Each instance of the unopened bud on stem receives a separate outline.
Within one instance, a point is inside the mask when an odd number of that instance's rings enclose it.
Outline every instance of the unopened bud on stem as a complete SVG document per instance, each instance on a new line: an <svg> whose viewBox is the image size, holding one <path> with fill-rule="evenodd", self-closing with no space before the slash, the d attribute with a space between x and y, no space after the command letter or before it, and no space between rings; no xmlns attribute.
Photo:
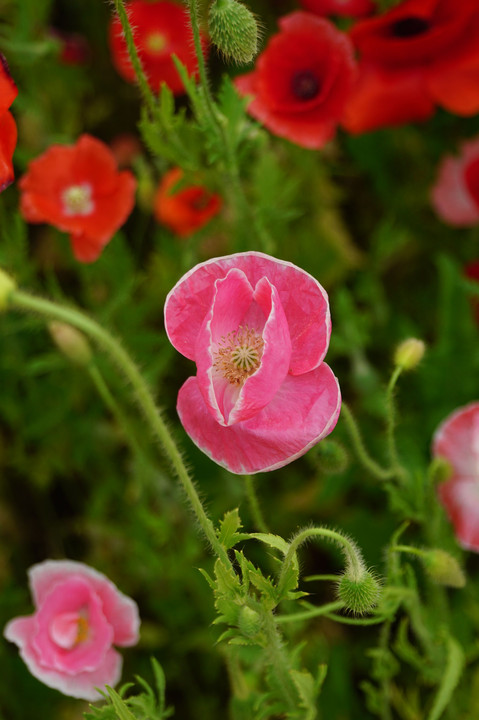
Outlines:
<svg viewBox="0 0 479 720"><path fill-rule="evenodd" d="M65 323L59 322L50 322L48 328L52 338L59 349L69 360L75 364L82 366L86 366L92 361L92 352L89 344L85 336L75 328Z"/></svg>
<svg viewBox="0 0 479 720"><path fill-rule="evenodd" d="M258 26L254 14L244 5L236 0L215 0L210 7L208 21L211 40L225 57L239 64L245 64L251 62L257 52L258 46Z"/></svg>
<svg viewBox="0 0 479 720"><path fill-rule="evenodd" d="M414 369L419 363L421 361L426 349L426 345L422 340L414 338L408 338L399 345L396 349L394 357L394 362L396 366L401 368L406 371Z"/></svg>
<svg viewBox="0 0 479 720"><path fill-rule="evenodd" d="M344 604L346 609L356 615L362 615L369 612L377 605L381 592L381 587L380 583L376 577L371 571L364 569L363 573L358 576L352 576L347 569L339 581L338 586L338 594L339 598Z"/></svg>
<svg viewBox="0 0 479 720"><path fill-rule="evenodd" d="M439 584L451 587L459 588L464 587L466 580L464 573L457 560L446 551L439 549L435 549L426 551L420 556L427 573L433 581Z"/></svg>

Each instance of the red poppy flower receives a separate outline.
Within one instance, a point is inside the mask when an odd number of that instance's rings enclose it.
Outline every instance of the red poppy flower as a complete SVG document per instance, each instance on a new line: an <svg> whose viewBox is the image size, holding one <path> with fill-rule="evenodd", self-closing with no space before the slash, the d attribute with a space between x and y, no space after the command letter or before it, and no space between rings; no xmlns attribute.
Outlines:
<svg viewBox="0 0 479 720"><path fill-rule="evenodd" d="M168 227L177 235L181 237L187 237L202 227L220 211L222 200L218 194L212 193L203 187L194 185L175 191L175 187L184 175L180 168L173 168L164 175L154 198L154 214L158 221Z"/></svg>
<svg viewBox="0 0 479 720"><path fill-rule="evenodd" d="M334 136L336 126L346 104L355 76L355 63L353 57L353 49L348 37L327 20L305 12L297 11L279 20L280 32L272 37L263 53L259 56L255 71L236 78L236 85L241 95L250 95L254 97L248 107L248 111L274 133L304 147L315 149L320 148Z"/></svg>
<svg viewBox="0 0 479 720"><path fill-rule="evenodd" d="M370 14L375 10L376 6L371 0L300 0L304 9L322 16L335 15L345 17L362 17Z"/></svg>
<svg viewBox="0 0 479 720"><path fill-rule="evenodd" d="M471 280L476 283L479 283L479 260L474 260L466 265L464 268L464 274L467 279ZM479 325L479 298L475 295L471 297L471 305L474 316L477 324Z"/></svg>
<svg viewBox="0 0 479 720"><path fill-rule="evenodd" d="M431 192L431 201L438 215L448 224L460 227L474 226L479 223L479 137L477 139L463 143L458 157L448 155L444 157L439 167L437 180Z"/></svg>
<svg viewBox="0 0 479 720"><path fill-rule="evenodd" d="M184 87L172 59L173 53L184 64L190 74L196 74L198 68L189 20L189 15L185 8L175 2L168 1L148 2L144 0L134 0L126 3L129 19L134 31L135 45L152 90L157 93L162 83L166 83L175 95L184 93ZM129 82L135 82L135 73L131 63L119 18L115 17L110 24L109 37L113 62L120 75ZM206 52L206 43L203 39L203 51Z"/></svg>
<svg viewBox="0 0 479 720"><path fill-rule="evenodd" d="M8 66L4 57L0 53L0 192L6 188L13 180L13 170L12 159L17 139L17 129L13 117L8 110L18 93L16 86L9 72Z"/></svg>
<svg viewBox="0 0 479 720"><path fill-rule="evenodd" d="M91 262L97 259L103 248L127 218L133 208L136 182L130 170L119 172L112 152L104 143L88 135L82 135L74 146L54 145L30 163L27 173L20 179L19 185L21 192L21 212L26 221L35 223L46 222L63 231L69 232L75 257L82 262Z"/></svg>
<svg viewBox="0 0 479 720"><path fill-rule="evenodd" d="M360 55L360 75L345 113L344 125L350 132L358 133L382 127L428 119L434 112L436 104L458 115L472 115L479 111L479 6L476 0L406 0L380 16L361 21L352 28L351 37Z"/></svg>

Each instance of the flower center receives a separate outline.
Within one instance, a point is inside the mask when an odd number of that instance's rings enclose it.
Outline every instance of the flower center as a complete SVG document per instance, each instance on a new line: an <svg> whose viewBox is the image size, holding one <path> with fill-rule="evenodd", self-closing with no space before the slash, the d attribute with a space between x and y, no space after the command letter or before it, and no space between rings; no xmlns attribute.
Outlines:
<svg viewBox="0 0 479 720"><path fill-rule="evenodd" d="M92 187L87 183L83 183L83 184L70 186L62 192L62 198L64 213L69 216L78 215L84 216L89 214L94 210L94 205L91 197L92 193Z"/></svg>
<svg viewBox="0 0 479 720"><path fill-rule="evenodd" d="M54 643L63 649L68 650L87 640L89 636L89 625L88 620L83 612L65 612L56 616L50 626L50 636Z"/></svg>
<svg viewBox="0 0 479 720"><path fill-rule="evenodd" d="M314 72L310 70L303 70L295 73L292 78L291 83L291 88L294 95L298 99L307 101L313 99L319 94L320 88L320 83L318 78Z"/></svg>
<svg viewBox="0 0 479 720"><path fill-rule="evenodd" d="M411 37L425 33L430 28L430 23L424 18L411 16L409 17L405 17L393 23L391 28L393 36L401 38Z"/></svg>
<svg viewBox="0 0 479 720"><path fill-rule="evenodd" d="M222 337L218 345L213 365L220 374L233 385L242 385L246 379L256 371L260 365L264 346L264 342L260 334L255 330L240 326L237 330Z"/></svg>
<svg viewBox="0 0 479 720"><path fill-rule="evenodd" d="M163 52L167 44L166 37L161 33L156 31L149 34L146 39L146 47L149 52L154 55L158 55Z"/></svg>

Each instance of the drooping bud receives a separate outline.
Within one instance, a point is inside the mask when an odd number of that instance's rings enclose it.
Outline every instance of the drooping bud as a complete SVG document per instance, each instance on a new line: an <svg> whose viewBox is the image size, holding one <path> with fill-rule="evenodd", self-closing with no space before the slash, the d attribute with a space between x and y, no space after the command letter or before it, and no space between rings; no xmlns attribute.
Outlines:
<svg viewBox="0 0 479 720"><path fill-rule="evenodd" d="M344 604L346 609L356 615L362 615L369 612L377 605L381 592L381 586L379 581L371 571L366 570L358 577L354 577L346 571L342 576L338 584L338 594L339 598Z"/></svg>
<svg viewBox="0 0 479 720"><path fill-rule="evenodd" d="M414 338L409 338L399 344L399 345L396 349L394 357L394 362L397 367L401 367L403 370L408 371L414 369L420 362L426 350L426 345L422 340Z"/></svg>
<svg viewBox="0 0 479 720"><path fill-rule="evenodd" d="M464 587L466 583L466 578L464 573L457 560L446 551L439 549L435 549L421 553L421 559L426 570L431 579L438 584L458 588Z"/></svg>
<svg viewBox="0 0 479 720"><path fill-rule="evenodd" d="M255 636L259 631L261 627L261 617L255 610L245 605L240 610L238 617L238 627L242 633L244 635L249 638Z"/></svg>
<svg viewBox="0 0 479 720"><path fill-rule="evenodd" d="M5 310L8 306L9 301L9 297L12 291L16 289L17 285L13 278L1 269L0 270L0 312Z"/></svg>
<svg viewBox="0 0 479 720"><path fill-rule="evenodd" d="M59 322L52 322L47 325L52 338L59 349L69 360L75 364L82 366L86 366L92 361L92 352L87 339L80 331L68 324Z"/></svg>
<svg viewBox="0 0 479 720"><path fill-rule="evenodd" d="M348 467L349 461L349 457L346 448L340 443L338 441L326 439L317 445L317 462L320 469L331 474L341 473Z"/></svg>
<svg viewBox="0 0 479 720"><path fill-rule="evenodd" d="M208 18L210 38L227 60L231 60L239 64L245 64L251 62L257 52L259 35L258 25L254 15L246 6L236 0L214 0L210 8Z"/></svg>

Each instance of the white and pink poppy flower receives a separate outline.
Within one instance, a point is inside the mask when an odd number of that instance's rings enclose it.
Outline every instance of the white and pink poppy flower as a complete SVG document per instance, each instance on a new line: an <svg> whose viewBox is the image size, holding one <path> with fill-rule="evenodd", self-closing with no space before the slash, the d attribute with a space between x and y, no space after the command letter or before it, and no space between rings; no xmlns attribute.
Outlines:
<svg viewBox="0 0 479 720"><path fill-rule="evenodd" d="M32 616L14 618L5 626L4 637L18 645L21 656L31 673L44 684L72 697L93 701L101 699L101 695L95 688L103 689L106 684L113 686L121 679L122 657L112 646L130 646L137 643L140 623L137 605L132 599L122 594L106 576L82 563L66 560L62 561L48 560L30 567L29 582L36 610Z"/></svg>
<svg viewBox="0 0 479 720"><path fill-rule="evenodd" d="M470 227L479 223L479 138L462 144L459 156L448 156L444 157L439 167L437 180L431 191L431 201L434 208L442 220L451 225L459 227Z"/></svg>
<svg viewBox="0 0 479 720"><path fill-rule="evenodd" d="M179 392L177 410L184 428L196 445L216 462L232 472L249 474L277 469L298 458L333 430L339 416L341 401L339 385L332 371L323 361L328 348L331 326L327 293L314 277L292 264L254 251L217 258L199 264L182 277L168 295L165 305L165 325L169 339L179 352L196 363L197 374L186 381Z"/></svg>
<svg viewBox="0 0 479 720"><path fill-rule="evenodd" d="M452 470L452 476L438 487L439 496L454 527L457 539L464 548L479 552L479 402L475 402L457 410L447 417L436 430L433 441L433 456L447 460Z"/></svg>

